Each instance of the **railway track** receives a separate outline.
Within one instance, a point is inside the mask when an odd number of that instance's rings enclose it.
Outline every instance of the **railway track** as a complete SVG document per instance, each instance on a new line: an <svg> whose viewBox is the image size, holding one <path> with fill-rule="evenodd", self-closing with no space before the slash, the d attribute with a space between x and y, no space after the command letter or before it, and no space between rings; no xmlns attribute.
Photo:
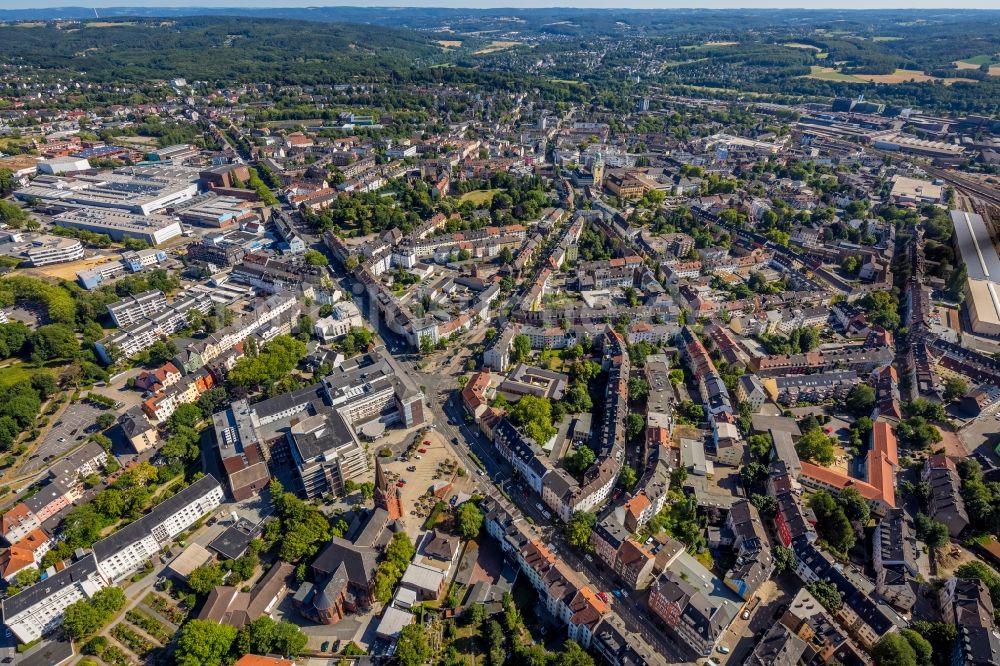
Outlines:
<svg viewBox="0 0 1000 666"><path fill-rule="evenodd" d="M959 176L953 171L941 169L933 167L925 166L927 173L948 183L971 197L980 199L994 206L1000 206L1000 190L971 180L965 177Z"/></svg>

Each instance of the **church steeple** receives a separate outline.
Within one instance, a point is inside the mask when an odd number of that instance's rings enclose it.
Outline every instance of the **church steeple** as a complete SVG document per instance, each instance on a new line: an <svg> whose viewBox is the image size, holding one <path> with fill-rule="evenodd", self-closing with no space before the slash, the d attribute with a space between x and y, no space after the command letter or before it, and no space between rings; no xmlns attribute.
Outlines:
<svg viewBox="0 0 1000 666"><path fill-rule="evenodd" d="M380 507L384 509L388 512L390 520L397 520L403 515L401 498L398 489L389 483L381 464L379 457L376 455L375 464L375 479L374 500L376 507Z"/></svg>

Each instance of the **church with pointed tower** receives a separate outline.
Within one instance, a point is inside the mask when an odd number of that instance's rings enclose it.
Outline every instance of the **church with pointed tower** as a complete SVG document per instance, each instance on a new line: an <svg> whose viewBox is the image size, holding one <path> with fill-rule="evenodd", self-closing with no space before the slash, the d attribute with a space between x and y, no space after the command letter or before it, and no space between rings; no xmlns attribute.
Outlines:
<svg viewBox="0 0 1000 666"><path fill-rule="evenodd" d="M375 477L374 500L375 506L386 510L389 515L389 521L399 520L403 514L402 502L399 489L389 482L382 468L380 460L376 455L375 466Z"/></svg>

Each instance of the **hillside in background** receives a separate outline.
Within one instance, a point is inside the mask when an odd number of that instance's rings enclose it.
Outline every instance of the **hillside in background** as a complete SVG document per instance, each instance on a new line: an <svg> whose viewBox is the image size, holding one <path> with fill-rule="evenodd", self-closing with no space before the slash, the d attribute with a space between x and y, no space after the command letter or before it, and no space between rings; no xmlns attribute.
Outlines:
<svg viewBox="0 0 1000 666"><path fill-rule="evenodd" d="M27 27L19 25L0 26L0 59L13 65L27 65L48 73L77 74L96 81L141 82L179 77L220 82L265 81L279 85L285 83L336 83L385 78L394 70L418 64L441 51L422 36L409 31L362 25L229 17L190 17L173 19L141 19L118 23L49 23Z"/></svg>

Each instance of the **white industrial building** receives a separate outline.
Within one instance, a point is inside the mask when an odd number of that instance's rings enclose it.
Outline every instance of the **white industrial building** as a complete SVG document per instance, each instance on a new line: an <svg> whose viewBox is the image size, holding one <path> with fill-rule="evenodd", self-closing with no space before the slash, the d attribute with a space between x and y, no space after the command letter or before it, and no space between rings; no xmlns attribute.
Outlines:
<svg viewBox="0 0 1000 666"><path fill-rule="evenodd" d="M179 221L165 215L139 214L119 210L90 207L84 207L61 213L52 220L58 226L79 229L107 235L116 241L121 241L125 238L134 238L142 240L151 245L158 245L168 240L181 235L182 229Z"/></svg>

